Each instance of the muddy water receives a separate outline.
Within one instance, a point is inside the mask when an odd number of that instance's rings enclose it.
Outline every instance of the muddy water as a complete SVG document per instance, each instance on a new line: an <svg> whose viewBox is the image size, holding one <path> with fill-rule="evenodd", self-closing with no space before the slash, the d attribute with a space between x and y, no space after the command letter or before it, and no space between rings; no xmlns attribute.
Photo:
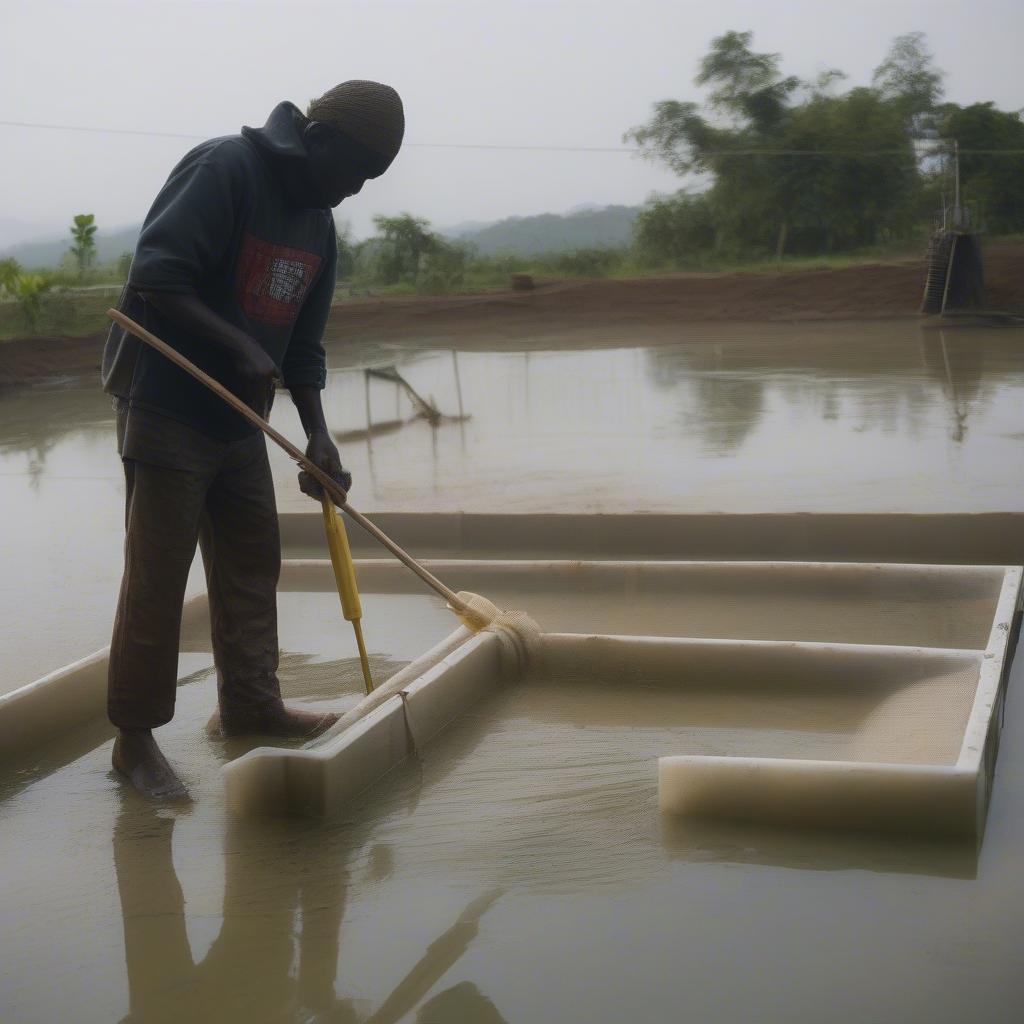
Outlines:
<svg viewBox="0 0 1024 1024"><path fill-rule="evenodd" d="M356 481L353 497L364 510L673 511L1017 511L1024 505L1024 427L1020 415L1024 373L1021 332L990 329L922 330L912 321L885 323L778 325L681 325L676 331L637 329L628 335L523 338L509 343L486 339L453 356L441 339L382 347L353 342L332 346L326 407ZM123 482L113 446L113 418L109 403L90 382L0 396L0 489L6 539L0 566L0 692L10 690L107 642L119 576ZM395 364L414 388L451 417L462 411L469 419L432 428L423 419L408 422L414 407L392 383L371 381L369 422L363 367ZM274 455L281 508L309 507L296 489L291 464ZM273 416L276 425L297 438L298 424L286 396L281 396ZM366 437L367 422L381 429Z"/></svg>
<svg viewBox="0 0 1024 1024"><path fill-rule="evenodd" d="M54 748L0 791L0 1003L4 1024L53 1020L232 1021L637 1021L700 1020L812 1022L1014 1020L1019 1007L1020 909L1024 902L1018 852L1024 844L1024 679L1015 671L987 837L980 856L962 845L683 824L657 815L654 758L689 737L723 748L759 735L769 745L792 733L815 745L851 730L867 708L842 704L838 718L813 707L735 705L730 715L702 700L677 701L665 686L631 692L578 679L534 680L510 686L468 712L430 746L370 791L341 821L232 823L225 818L217 767L246 748L209 739L201 731L215 694L208 653L199 634L187 643L176 717L164 741L198 799L190 811L156 811L124 793L108 775L109 741L87 731ZM332 594L282 595L283 682L290 698L345 707L359 698L359 671ZM449 628L448 616L430 600L368 595L367 623L402 622L401 631L379 629L372 642L377 672L401 664Z"/></svg>
<svg viewBox="0 0 1024 1024"><path fill-rule="evenodd" d="M369 418L362 373L340 370L331 376L327 397L329 422L350 439L378 423L382 432L343 444L363 504L370 508L483 511L780 511L968 511L1017 509L1021 501L1022 431L1018 413L1024 368L1021 332L971 329L936 331L901 322L876 324L682 326L676 331L605 338L602 349L529 347L517 352L479 352L391 353L410 383L444 413L472 418L431 428L423 419L398 426L413 410L395 385L375 380L369 385ZM301 507L301 498L288 486L280 488L282 508ZM282 402L279 420L294 434L298 420ZM285 460L278 460L282 484L293 477Z"/></svg>
<svg viewBox="0 0 1024 1024"><path fill-rule="evenodd" d="M3 541L0 547L0 693L7 692L83 656L108 643L122 565L124 486L122 467L114 446L114 421L111 403L96 387L72 385L24 390L0 396L0 504L3 510ZM194 571L188 592L195 593L202 587L201 573Z"/></svg>
<svg viewBox="0 0 1024 1024"><path fill-rule="evenodd" d="M656 816L653 756L685 723L655 701L642 710L611 692L516 687L469 714L419 760L405 764L341 822L232 825L224 817L218 766L245 748L209 740L201 730L214 701L209 654L195 637L183 653L179 711L164 740L198 799L190 812L152 811L108 777L109 740L102 725L71 737L4 781L0 801L0 1020L136 1020L623 1021L1014 1020L1019 1013L1024 827L1024 679L1015 671L986 841L979 856L961 846L671 824ZM367 427L363 365L391 362L445 413L472 417L432 429L420 420L343 444L362 508L724 511L1020 510L1023 353L1016 332L966 330L937 335L906 324L694 328L562 346L557 338L529 339L497 353L482 344L456 358L439 343L428 348L336 349L327 400L331 423L349 436ZM109 406L95 390L72 386L0 397L0 483L6 532L0 577L0 686L8 689L106 642L120 563L121 482ZM360 676L332 594L310 603L282 595L283 685L292 698L344 708L359 698ZM429 600L369 595L364 603L376 676L386 675L448 631L448 615ZM370 419L403 421L412 407L390 384L371 383ZM282 507L296 506L289 467L277 462ZM296 436L295 418L282 400L274 422Z"/></svg>
<svg viewBox="0 0 1024 1024"><path fill-rule="evenodd" d="M954 590L954 585L934 580L900 581L865 588L847 585L835 574L820 573L815 580L778 572L773 582L737 574L728 584L698 574L656 584L646 580L599 584L592 577L581 581L541 573L527 585L511 583L499 573L464 583L454 571L444 578L459 589L478 590L504 609L526 610L547 632L557 632L773 640L983 649L991 631L998 586L983 594Z"/></svg>

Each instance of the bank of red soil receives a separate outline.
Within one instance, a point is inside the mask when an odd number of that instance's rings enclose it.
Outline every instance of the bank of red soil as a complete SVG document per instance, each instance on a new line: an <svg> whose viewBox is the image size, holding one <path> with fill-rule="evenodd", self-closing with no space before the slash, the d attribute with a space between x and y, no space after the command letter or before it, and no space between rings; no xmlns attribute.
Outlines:
<svg viewBox="0 0 1024 1024"><path fill-rule="evenodd" d="M839 269L718 274L683 274L654 278L568 282L543 286L534 291L437 298L350 301L335 307L330 324L331 337L387 340L400 337L444 335L451 338L513 337L533 333L639 324L656 326L674 323L724 321L741 322L878 319L918 315L924 284L924 265L919 259L900 263L853 266ZM1024 244L996 243L985 249L986 307L993 310L1024 311Z"/></svg>
<svg viewBox="0 0 1024 1024"><path fill-rule="evenodd" d="M78 337L55 337L37 336L17 337L0 343L0 388L49 380L82 376L94 372L98 376L105 331Z"/></svg>
<svg viewBox="0 0 1024 1024"><path fill-rule="evenodd" d="M841 269L718 274L686 274L629 280L599 280L548 284L531 291L443 297L350 300L334 306L328 328L328 340L379 341L441 336L478 342L569 330L598 330L630 324L660 326L682 322L833 320L890 318L916 315L921 300L924 270L922 260L901 263L853 266ZM103 331L84 337L25 337L0 343L0 386L98 373L104 335ZM1024 312L1024 243L992 243L985 248L986 307L993 310Z"/></svg>

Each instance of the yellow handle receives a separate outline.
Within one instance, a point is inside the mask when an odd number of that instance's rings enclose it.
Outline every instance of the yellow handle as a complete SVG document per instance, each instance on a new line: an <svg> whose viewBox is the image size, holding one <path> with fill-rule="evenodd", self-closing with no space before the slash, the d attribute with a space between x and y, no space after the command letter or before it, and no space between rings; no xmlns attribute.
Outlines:
<svg viewBox="0 0 1024 1024"><path fill-rule="evenodd" d="M344 523L335 508L332 500L325 491L322 498L322 508L326 535L344 618L352 623L357 643L359 656L367 695L374 689L361 628L362 609L356 581L355 571Z"/></svg>
<svg viewBox="0 0 1024 1024"><path fill-rule="evenodd" d="M322 498L323 517L331 559L336 579L344 617L348 621L356 621L362 618L361 604L357 586L355 572L345 526L337 512L330 497L325 493Z"/></svg>

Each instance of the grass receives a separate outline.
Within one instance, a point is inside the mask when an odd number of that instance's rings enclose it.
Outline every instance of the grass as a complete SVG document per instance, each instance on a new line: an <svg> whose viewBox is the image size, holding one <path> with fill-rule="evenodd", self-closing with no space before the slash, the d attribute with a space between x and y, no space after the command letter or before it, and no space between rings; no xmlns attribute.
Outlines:
<svg viewBox="0 0 1024 1024"><path fill-rule="evenodd" d="M685 272L714 274L815 271L841 269L872 264L894 264L923 257L924 241L811 257L784 257L779 261L763 255L748 257L700 255L681 263L656 266L639 262L629 250L588 250L529 258L510 256L477 257L467 262L462 282L449 294L479 294L509 289L511 274L530 274L538 284L556 281L604 278L633 279ZM84 336L105 330L108 322L104 312L117 300L115 291L92 292L69 289L51 291L44 296L37 331L31 332L17 303L0 301L0 341L33 333L43 336ZM334 299L338 304L368 298L398 298L425 294L410 283L383 285L358 279L340 282ZM996 242L1024 242L1022 235L990 239ZM119 287L121 283L106 276L97 282Z"/></svg>
<svg viewBox="0 0 1024 1024"><path fill-rule="evenodd" d="M636 279L664 276L683 272L717 274L781 272L797 272L846 268L872 264L895 264L923 257L924 245L879 247L825 256L788 256L779 261L764 256L747 257L699 255L686 262L655 264L641 262L628 250L588 251L536 257L501 256L479 257L468 262L460 285L450 290L449 294L476 294L508 290L512 274L528 274L539 284L565 280ZM405 297L426 293L410 283L381 285L369 280L358 279L340 283L336 301L343 302L351 299Z"/></svg>
<svg viewBox="0 0 1024 1024"><path fill-rule="evenodd" d="M15 337L35 334L41 336L84 336L104 330L109 322L105 314L107 309L117 302L117 292L70 292L52 291L43 297L38 325L35 331L31 330L18 304L12 301L0 302L0 342Z"/></svg>
<svg viewBox="0 0 1024 1024"><path fill-rule="evenodd" d="M838 254L815 256L786 256L779 260L767 257L749 260L725 260L716 264L709 262L700 266L700 270L724 273L794 272L837 269L871 265L895 265L922 258L926 249L923 245L912 248L902 247L873 248Z"/></svg>

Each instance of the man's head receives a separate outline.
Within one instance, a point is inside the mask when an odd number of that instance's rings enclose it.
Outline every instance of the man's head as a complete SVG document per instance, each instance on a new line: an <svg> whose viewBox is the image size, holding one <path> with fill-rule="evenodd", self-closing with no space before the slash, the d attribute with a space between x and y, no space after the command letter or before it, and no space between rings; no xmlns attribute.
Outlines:
<svg viewBox="0 0 1024 1024"><path fill-rule="evenodd" d="M307 110L308 123L303 135L311 172L318 189L330 206L336 206L344 199L359 192L367 179L379 177L386 171L399 151L404 133L404 109L398 93L389 86L369 81L353 80L338 85L310 103Z"/></svg>

